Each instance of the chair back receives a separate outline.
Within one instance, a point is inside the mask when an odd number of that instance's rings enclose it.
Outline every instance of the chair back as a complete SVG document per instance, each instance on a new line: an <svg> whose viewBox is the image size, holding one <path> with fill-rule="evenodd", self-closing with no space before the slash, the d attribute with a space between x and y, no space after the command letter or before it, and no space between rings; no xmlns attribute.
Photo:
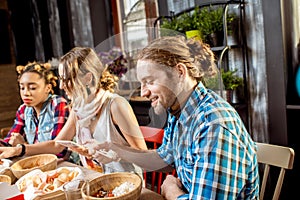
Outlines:
<svg viewBox="0 0 300 200"><path fill-rule="evenodd" d="M164 134L164 129L157 128L146 126L140 126L141 131L143 135L147 145L149 149L157 149L162 142L162 141ZM150 182L151 184L150 189L155 192L160 193L160 187L162 183L162 182L166 175L171 174L175 176L176 174L176 170L174 169L171 173L159 172L154 171L152 172L148 172L144 171L144 178L146 188L147 186L147 182ZM148 178L147 180L147 175L150 175L151 173L151 178Z"/></svg>
<svg viewBox="0 0 300 200"><path fill-rule="evenodd" d="M258 151L257 152L258 163L264 164L264 169L260 192L260 200L263 200L267 183L268 178L271 166L280 168L279 176L278 176L276 185L275 190L273 194L273 200L278 200L280 195L283 182L285 174L285 170L294 168L293 167L294 157L294 151L292 148L264 143L259 143L257 142Z"/></svg>
<svg viewBox="0 0 300 200"><path fill-rule="evenodd" d="M141 131L146 142L149 143L153 143L154 146L153 149L157 149L160 144L162 144L162 141L164 133L164 129L157 128L145 126L140 126Z"/></svg>
<svg viewBox="0 0 300 200"><path fill-rule="evenodd" d="M0 129L0 139L2 139L6 137L11 128L12 127L4 127Z"/></svg>

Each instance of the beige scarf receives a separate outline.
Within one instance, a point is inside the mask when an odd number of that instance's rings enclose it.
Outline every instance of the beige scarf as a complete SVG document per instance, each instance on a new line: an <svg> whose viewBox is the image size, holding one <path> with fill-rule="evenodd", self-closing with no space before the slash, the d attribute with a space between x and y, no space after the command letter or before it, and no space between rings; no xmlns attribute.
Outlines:
<svg viewBox="0 0 300 200"><path fill-rule="evenodd" d="M84 102L85 101L81 98L77 98L74 102L73 106L74 105L73 109L77 116L76 131L76 138L78 143L82 143L86 141L87 140L92 139L92 135L89 128L90 125L92 120L97 114L104 104L108 98L112 96L112 95L113 94L108 91L102 90L100 90L92 101L88 103Z"/></svg>

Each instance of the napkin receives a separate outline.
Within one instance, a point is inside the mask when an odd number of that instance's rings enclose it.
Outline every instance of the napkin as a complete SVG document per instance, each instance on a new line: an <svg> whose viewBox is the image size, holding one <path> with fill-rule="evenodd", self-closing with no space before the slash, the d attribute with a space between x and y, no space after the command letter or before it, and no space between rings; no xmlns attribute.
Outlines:
<svg viewBox="0 0 300 200"><path fill-rule="evenodd" d="M6 182L1 182L0 185L0 191L1 191L0 195L0 199L11 200L24 200L24 195L21 193L16 185L11 185Z"/></svg>

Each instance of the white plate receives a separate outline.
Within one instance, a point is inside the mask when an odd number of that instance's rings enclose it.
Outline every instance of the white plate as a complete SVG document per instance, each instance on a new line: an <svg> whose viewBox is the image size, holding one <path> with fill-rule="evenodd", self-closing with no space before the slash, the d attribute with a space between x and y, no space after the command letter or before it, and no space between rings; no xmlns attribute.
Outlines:
<svg viewBox="0 0 300 200"><path fill-rule="evenodd" d="M4 163L0 164L0 169L4 167L5 168L10 166L12 162L11 160L7 159L2 159L0 160Z"/></svg>

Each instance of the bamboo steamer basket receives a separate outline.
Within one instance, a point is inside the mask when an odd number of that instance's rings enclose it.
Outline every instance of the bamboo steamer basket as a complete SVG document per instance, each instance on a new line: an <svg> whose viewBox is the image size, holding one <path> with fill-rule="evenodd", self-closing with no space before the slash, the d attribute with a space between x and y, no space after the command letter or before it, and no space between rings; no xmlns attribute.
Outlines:
<svg viewBox="0 0 300 200"><path fill-rule="evenodd" d="M46 194L41 195L37 195L33 200L66 200L66 197L63 191L61 190L57 190Z"/></svg>
<svg viewBox="0 0 300 200"><path fill-rule="evenodd" d="M6 175L2 175L4 174L0 175L0 182L6 182L10 184L11 184L12 181L10 176Z"/></svg>
<svg viewBox="0 0 300 200"><path fill-rule="evenodd" d="M82 196L84 200L138 200L140 196L142 187L142 181L139 175L133 173L125 172L115 172L117 173L106 174L96 178L89 181L89 188L90 194L94 194L102 188L104 191L112 190L120 185L125 182L130 182L134 184L135 188L131 191L127 193L117 197L111 197L101 198L90 196L87 195L87 183L84 183L81 190Z"/></svg>
<svg viewBox="0 0 300 200"><path fill-rule="evenodd" d="M42 171L48 171L56 169L57 165L57 156L53 154L39 154L41 155L37 155L24 158L16 162L11 166L11 170L15 177L19 179L20 178L31 171L35 169L39 169Z"/></svg>
<svg viewBox="0 0 300 200"><path fill-rule="evenodd" d="M3 170L0 172L0 175L6 175L10 177L11 179L11 184L14 184L15 183L17 179L12 172L10 168L7 168Z"/></svg>

